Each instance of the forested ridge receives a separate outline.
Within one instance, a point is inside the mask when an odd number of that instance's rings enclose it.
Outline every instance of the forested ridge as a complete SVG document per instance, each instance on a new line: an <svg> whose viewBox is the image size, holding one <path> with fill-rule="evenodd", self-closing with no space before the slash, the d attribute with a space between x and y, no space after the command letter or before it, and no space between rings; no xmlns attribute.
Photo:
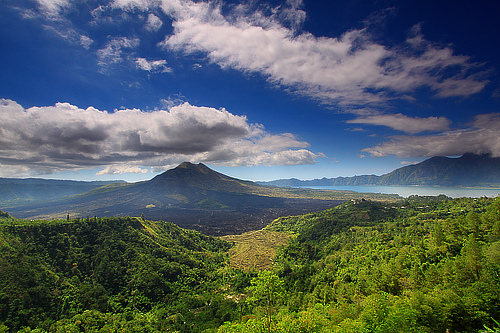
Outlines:
<svg viewBox="0 0 500 333"><path fill-rule="evenodd" d="M298 217L280 218L267 227L274 231L286 231L296 235L288 246L278 255L276 272L284 286L280 304L274 307L273 326L277 332L476 332L482 330L499 331L498 322L500 315L500 201L486 198L475 199L463 198L451 200L443 196L426 198L415 197L393 204L364 201L354 201L331 210ZM256 319L241 323L226 324L220 332L266 332L266 319Z"/></svg>
<svg viewBox="0 0 500 333"><path fill-rule="evenodd" d="M274 220L265 230L289 234L290 242L278 252L271 269L247 273L229 267L227 252L233 244L197 232L185 230L167 222L153 222L138 218L93 218L58 221L27 221L14 219L2 212L0 251L0 331L46 332L302 332L498 332L500 316L500 198L451 198L440 197L413 197L394 203L353 200L331 210Z"/></svg>
<svg viewBox="0 0 500 333"><path fill-rule="evenodd" d="M36 329L58 332L129 331L144 332L169 331L200 332L206 327L217 327L225 320L234 319L224 295L217 295L219 271L225 267L225 251L231 246L227 242L192 231L182 229L171 223L146 221L140 218L93 218L64 221L25 221L5 218L1 229L0 286L0 322L12 331Z"/></svg>

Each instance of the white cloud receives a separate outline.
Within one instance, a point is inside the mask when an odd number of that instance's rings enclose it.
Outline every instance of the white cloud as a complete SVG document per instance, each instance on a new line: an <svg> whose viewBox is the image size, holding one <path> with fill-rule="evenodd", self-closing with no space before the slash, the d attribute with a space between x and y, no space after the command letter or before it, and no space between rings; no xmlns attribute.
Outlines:
<svg viewBox="0 0 500 333"><path fill-rule="evenodd" d="M89 49L91 44L93 43L93 40L87 36L81 35L79 39L80 45L84 47L85 49Z"/></svg>
<svg viewBox="0 0 500 333"><path fill-rule="evenodd" d="M59 103L50 107L34 107L26 109L14 101L3 99L0 102L0 122L2 126L0 133L0 165L14 167L21 166L35 172L50 172L58 170L74 170L100 166L105 168L98 174L124 172L137 172L146 167L158 168L184 161L203 162L228 165L289 165L314 163L315 158L323 156L306 150L308 143L297 139L294 135L286 133L274 135L266 132L262 125L249 123L246 117L234 115L223 109L219 110L211 108L193 106L187 103L164 110L147 112L136 109L117 110L113 113L98 110L92 107L81 109L67 103Z"/></svg>
<svg viewBox="0 0 500 333"><path fill-rule="evenodd" d="M148 61L147 59L143 58L137 58L135 61L138 68L150 72L169 72L173 71L167 66L167 62L164 60L156 60Z"/></svg>
<svg viewBox="0 0 500 333"><path fill-rule="evenodd" d="M74 29L67 26L55 26L45 25L44 28L53 32L66 41L72 44L77 44L88 50L90 46L94 41L90 37L81 34Z"/></svg>
<svg viewBox="0 0 500 333"><path fill-rule="evenodd" d="M302 0L287 0L284 6L279 9L281 9L278 13L278 18L284 22L289 24L292 29L298 30L302 25L306 19L307 13L302 9L304 5Z"/></svg>
<svg viewBox="0 0 500 333"><path fill-rule="evenodd" d="M246 156L241 156L233 160L227 162L222 164L229 166L254 165L276 166L279 165L304 165L316 163L316 159L320 157L325 157L325 154L315 154L310 151L305 149L294 150L288 149L290 150L284 150L272 153L266 152L261 152L258 154Z"/></svg>
<svg viewBox="0 0 500 333"><path fill-rule="evenodd" d="M117 8L130 9L139 8L137 9L145 10L149 8L158 4L158 1L150 0L115 0L112 2L112 6Z"/></svg>
<svg viewBox="0 0 500 333"><path fill-rule="evenodd" d="M151 31L157 31L162 27L163 23L160 18L159 18L155 15L151 13L148 16L147 23L146 21L145 29Z"/></svg>
<svg viewBox="0 0 500 333"><path fill-rule="evenodd" d="M357 127L359 128L348 128L344 129L347 131L354 132L363 132L366 130L362 128Z"/></svg>
<svg viewBox="0 0 500 333"><path fill-rule="evenodd" d="M473 127L481 129L482 128L490 130L499 130L500 128L500 113L492 113L488 114L480 114L476 116L474 121L472 124Z"/></svg>
<svg viewBox="0 0 500 333"><path fill-rule="evenodd" d="M230 67L246 72L256 72L268 77L270 81L293 89L297 92L327 102L346 106L354 105L381 104L392 98L401 98L419 88L426 87L434 91L437 97L468 96L481 91L488 82L475 73L479 65L471 62L468 57L453 54L453 50L449 46L443 47L426 41L417 26L404 45L391 47L375 42L366 29L348 31L336 38L316 37L308 33L297 34L294 29L285 27L279 15L267 16L258 10L250 14L240 7L224 17L217 5L200 2L163 0L161 6L165 13L173 17L174 34L166 37L162 45L166 49L178 50L189 53L202 52L213 62L223 67ZM148 7L144 1L114 2L125 9Z"/></svg>
<svg viewBox="0 0 500 333"><path fill-rule="evenodd" d="M430 117L426 118L414 117L409 117L399 113L397 114L382 114L362 117L347 121L347 123L365 124L385 126L408 133L414 134L427 131L435 132L448 131L451 121L445 117Z"/></svg>
<svg viewBox="0 0 500 333"><path fill-rule="evenodd" d="M18 177L25 177L29 176L33 174L33 172L29 167L17 164L11 165L8 164L8 160L4 163L0 164L1 165L0 170L0 177L13 177L13 175L17 176Z"/></svg>
<svg viewBox="0 0 500 333"><path fill-rule="evenodd" d="M47 14L52 17L54 17L58 15L61 8L68 6L70 4L69 0L36 0L43 11Z"/></svg>
<svg viewBox="0 0 500 333"><path fill-rule="evenodd" d="M119 63L123 61L123 49L133 49L140 45L140 38L133 38L121 37L119 38L114 38L109 41L104 48L98 50L97 54L99 61L99 65L105 67L114 64Z"/></svg>
<svg viewBox="0 0 500 333"><path fill-rule="evenodd" d="M362 49L354 50L354 44L360 33L350 32L337 39L316 38L311 35L293 36L291 31L283 28L277 29L266 29L248 24L231 25L227 23L216 24L192 18L187 20L174 23L175 34L164 41L164 47L192 52L199 51L206 52L211 60L223 67L231 67L244 71L259 72L269 77L274 83L292 87L301 93L327 101L347 104L381 100L377 95L363 92L363 87L369 87L371 83L376 81L378 68L377 64L386 54L386 50L378 45L367 45Z"/></svg>
<svg viewBox="0 0 500 333"><path fill-rule="evenodd" d="M390 155L395 155L402 158L415 157L448 156L461 155L465 153L484 154L490 154L495 157L500 157L500 123L500 113L478 115L469 128L442 133L437 135L417 136L413 135L407 136L394 136L389 140L374 147L362 149L375 157L380 157Z"/></svg>
<svg viewBox="0 0 500 333"><path fill-rule="evenodd" d="M470 57L454 54L452 47L439 45L426 40L418 25L413 28L407 40L399 45L385 45L373 38L368 28L348 30L335 37L317 37L300 29L306 17L301 0L289 0L274 8L253 2L226 7L222 12L223 1L161 0L113 0L107 5L102 5L93 10L94 23L115 24L114 19L128 20L141 12L148 15L144 28L153 32L158 31L164 23L156 14L160 10L171 19L174 30L160 45L166 50L188 53L205 54L210 61L224 68L229 67L248 73L259 73L273 83L296 93L316 99L324 103L338 105L346 108L371 105L376 106L386 105L391 99L411 99L414 91L421 88L429 89L438 98L469 96L481 92L488 82L480 65L471 61ZM111 36L109 42L97 51L98 63L102 68L122 62L126 58L132 61L139 58L133 54L140 43L139 37L121 37ZM52 13L59 13L60 9L71 4L68 0L37 0L41 7ZM89 47L91 40L85 37L79 41L85 47ZM104 20L108 14L111 21Z"/></svg>
<svg viewBox="0 0 500 333"><path fill-rule="evenodd" d="M306 149L310 145L306 142L297 140L294 135L288 133L277 135L270 135L264 132L261 128L257 128L255 134L248 139L230 143L225 145L221 145L220 149L202 153L195 156L199 160L230 166L279 165L293 165L314 164L316 158L323 157L327 157L321 153L316 154ZM297 148L303 149L290 149L290 147Z"/></svg>
<svg viewBox="0 0 500 333"><path fill-rule="evenodd" d="M181 105L185 103L186 99L182 94L177 94L173 96L169 96L168 98L160 100L161 107L165 109L169 109L175 106Z"/></svg>
<svg viewBox="0 0 500 333"><path fill-rule="evenodd" d="M130 173L135 174L148 173L149 171L148 169L137 167L139 166L108 166L95 174L99 176L103 175L118 174L123 174Z"/></svg>
<svg viewBox="0 0 500 333"><path fill-rule="evenodd" d="M420 162L416 161L401 161L400 164L403 165L410 165L417 164Z"/></svg>

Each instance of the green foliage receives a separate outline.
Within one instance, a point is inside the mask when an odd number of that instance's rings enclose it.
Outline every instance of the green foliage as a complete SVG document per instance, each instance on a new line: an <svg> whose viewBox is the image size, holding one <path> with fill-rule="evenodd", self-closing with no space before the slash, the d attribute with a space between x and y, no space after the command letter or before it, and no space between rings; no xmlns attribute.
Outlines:
<svg viewBox="0 0 500 333"><path fill-rule="evenodd" d="M15 220L1 226L0 269L0 321L12 330L40 328L52 332L72 332L115 331L120 328L129 331L154 332L169 329L194 332L217 326L224 321L233 318L231 306L234 302L212 292L220 286L218 269L227 265L224 253L232 244L192 231L184 230L170 223L145 221L140 218L93 218L66 221L34 222Z"/></svg>
<svg viewBox="0 0 500 333"><path fill-rule="evenodd" d="M299 234L279 255L284 280L290 295L288 304L291 311L308 311L318 303L327 306L338 319L338 324L358 322L369 332L436 331L470 332L477 331L500 315L500 272L499 267L500 250L497 225L500 215L500 200L484 198L475 199L463 198L453 200L443 197L426 198L412 197L396 204L386 204L366 201L349 203L334 209L319 213L282 219L269 226L272 230L283 230Z"/></svg>
<svg viewBox="0 0 500 333"><path fill-rule="evenodd" d="M197 203L196 204L195 206L200 208L212 210L217 209L224 209L231 208L215 199L211 198L207 198L202 200Z"/></svg>
<svg viewBox="0 0 500 333"><path fill-rule="evenodd" d="M500 217L500 199L478 198L414 197L390 204L356 200L326 211L300 216L280 218L265 229L296 235L278 255L276 271L285 285L287 305L272 316L273 332L446 332L475 332L491 327L500 316L500 240L498 232ZM225 323L218 332L266 332L266 318L254 308L255 318L234 323Z"/></svg>
<svg viewBox="0 0 500 333"><path fill-rule="evenodd" d="M266 306L275 306L280 303L284 296L284 284L282 280L276 274L271 271L264 270L258 273L257 277L254 278L250 281L251 285L246 289L250 292L250 296L245 300L250 303L259 304Z"/></svg>
<svg viewBox="0 0 500 333"><path fill-rule="evenodd" d="M497 332L500 315L500 199L478 198L414 197L393 203L353 200L333 209L305 215L280 218L260 232L241 236L239 245L269 246L286 232L288 245L279 250L269 270L244 272L228 265L227 254L233 243L180 228L170 223L145 221L141 218L94 218L52 221L22 221L8 217L0 218L0 332L165 332L280 332L293 333L316 332Z"/></svg>
<svg viewBox="0 0 500 333"><path fill-rule="evenodd" d="M251 280L251 286L246 289L250 292L250 295L246 301L252 304L262 305L266 310L267 324L267 331L271 333L272 316L272 312L284 297L284 283L277 275L270 271L265 270L260 272L259 272L257 276Z"/></svg>

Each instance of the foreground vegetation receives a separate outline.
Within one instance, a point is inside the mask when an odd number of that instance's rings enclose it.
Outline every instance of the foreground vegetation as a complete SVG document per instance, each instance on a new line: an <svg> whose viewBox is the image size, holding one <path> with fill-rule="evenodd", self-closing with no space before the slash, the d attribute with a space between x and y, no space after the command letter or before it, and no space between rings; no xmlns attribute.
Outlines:
<svg viewBox="0 0 500 333"><path fill-rule="evenodd" d="M42 331L65 332L89 332L98 331L115 332L119 330L149 332L176 330L185 332L200 331L207 327L216 327L225 321L235 318L231 307L234 303L215 291L220 289L219 271L225 269L225 252L232 246L227 242L192 231L186 231L170 223L145 221L140 218L94 218L66 221L39 221L31 222L4 218L0 235L0 322L13 331L19 330L28 331L38 328Z"/></svg>
<svg viewBox="0 0 500 333"><path fill-rule="evenodd" d="M303 216L278 219L267 229L289 232L297 235L277 258L280 269L276 272L284 284L284 291L274 308L273 329L278 332L447 332L472 332L494 326L500 315L500 201L485 198L477 199L418 198L412 197L396 206L364 201L354 201L332 210ZM262 317L245 322L225 324L220 332L266 332L266 318Z"/></svg>
<svg viewBox="0 0 500 333"><path fill-rule="evenodd" d="M441 197L413 197L394 203L353 200L333 209L316 213L277 219L262 231L233 240L240 246L240 251L231 252L232 267L227 254L233 243L178 228L171 223L146 221L140 218L118 218L31 222L12 219L4 213L0 233L0 331L77 332L316 332L498 332L500 317L500 199L482 198L451 198ZM241 247L250 244L252 239L268 248L261 253L271 253L288 239L266 270L255 271L255 261L243 257ZM248 259L248 266L234 266L234 258L244 262Z"/></svg>

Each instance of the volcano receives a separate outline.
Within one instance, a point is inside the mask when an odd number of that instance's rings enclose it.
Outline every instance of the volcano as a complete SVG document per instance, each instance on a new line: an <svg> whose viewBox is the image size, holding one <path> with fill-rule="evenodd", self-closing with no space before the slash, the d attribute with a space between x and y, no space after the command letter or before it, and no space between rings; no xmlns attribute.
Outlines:
<svg viewBox="0 0 500 333"><path fill-rule="evenodd" d="M119 183L103 186L85 193L47 202L25 206L5 207L3 210L18 218L40 219L45 218L66 218L68 214L72 218L115 216L142 216L150 220L162 220L172 222L184 228L195 229L211 235L237 234L262 228L276 218L282 216L295 215L328 209L340 204L344 200L329 200L310 197L297 197L292 190L279 189L272 187L259 185L253 182L233 178L215 171L203 164L185 162L147 181L129 184Z"/></svg>

